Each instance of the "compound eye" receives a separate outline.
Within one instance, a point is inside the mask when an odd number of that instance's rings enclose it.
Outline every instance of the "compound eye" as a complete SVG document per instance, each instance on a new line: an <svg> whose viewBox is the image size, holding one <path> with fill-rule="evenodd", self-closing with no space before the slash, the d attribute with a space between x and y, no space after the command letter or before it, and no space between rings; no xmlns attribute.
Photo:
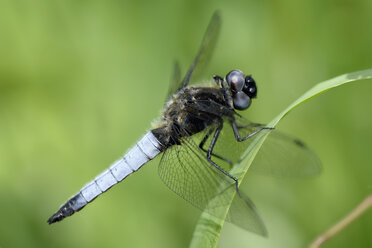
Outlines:
<svg viewBox="0 0 372 248"><path fill-rule="evenodd" d="M233 100L234 108L238 110L243 110L247 109L250 105L251 104L251 100L249 96L247 96L244 92L240 91L241 92L237 92L233 97Z"/></svg>
<svg viewBox="0 0 372 248"><path fill-rule="evenodd" d="M228 84L233 92L237 92L242 90L244 86L245 82L244 81L244 73L239 70L231 70L226 76L226 80Z"/></svg>
<svg viewBox="0 0 372 248"><path fill-rule="evenodd" d="M247 94L250 98L255 98L257 94L257 89L256 84L254 79L253 79L250 75L245 77L245 84L243 88L243 92Z"/></svg>

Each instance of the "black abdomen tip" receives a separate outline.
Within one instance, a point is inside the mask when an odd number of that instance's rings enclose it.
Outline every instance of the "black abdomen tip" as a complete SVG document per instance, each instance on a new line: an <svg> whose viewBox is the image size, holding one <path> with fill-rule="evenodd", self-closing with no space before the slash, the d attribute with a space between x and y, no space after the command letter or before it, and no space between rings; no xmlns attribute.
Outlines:
<svg viewBox="0 0 372 248"><path fill-rule="evenodd" d="M64 217L60 211L58 211L58 212L50 217L47 222L49 223L47 224L52 224L56 222L61 221L63 218L64 220Z"/></svg>
<svg viewBox="0 0 372 248"><path fill-rule="evenodd" d="M57 212L48 219L48 224L52 224L53 223L58 222L69 216L70 216L75 213L75 212L71 206L69 202L68 202L60 208Z"/></svg>

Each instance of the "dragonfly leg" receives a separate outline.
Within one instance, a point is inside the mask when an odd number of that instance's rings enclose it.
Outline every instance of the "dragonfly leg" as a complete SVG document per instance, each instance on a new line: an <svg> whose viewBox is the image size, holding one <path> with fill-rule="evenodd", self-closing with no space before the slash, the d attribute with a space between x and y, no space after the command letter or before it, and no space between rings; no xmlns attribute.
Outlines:
<svg viewBox="0 0 372 248"><path fill-rule="evenodd" d="M210 129L206 135L200 143L199 146L200 150L201 148L205 153L209 152L204 148L204 145L207 140L212 133L213 131L213 129ZM232 166L232 161L216 154L215 153L211 153L211 155L226 162L227 163L231 166Z"/></svg>
<svg viewBox="0 0 372 248"><path fill-rule="evenodd" d="M215 82L218 86L223 87L222 82L223 82L223 78L217 75L214 75L213 78Z"/></svg>
<svg viewBox="0 0 372 248"><path fill-rule="evenodd" d="M217 169L225 175L235 181L235 185L237 194L241 197L241 195L238 188L239 184L238 179L227 172L222 168L219 166L214 162L213 162L211 158L213 149L218 139L220 133L223 127L223 123L221 120L220 124L215 131L210 145L207 152L207 160Z"/></svg>
<svg viewBox="0 0 372 248"><path fill-rule="evenodd" d="M243 141L244 141L252 137L260 132L264 130L271 130L276 129L273 127L265 127L265 126L260 128L248 135L242 138L242 136L241 138L238 130L239 128L234 120L231 123L232 127L236 140L240 142Z"/></svg>
<svg viewBox="0 0 372 248"><path fill-rule="evenodd" d="M216 84L220 86L227 102L228 102L231 109L232 110L234 110L233 105L232 97L231 92L227 83L224 79L217 75L214 75L213 78L215 80ZM239 117L240 115L234 111Z"/></svg>
<svg viewBox="0 0 372 248"><path fill-rule="evenodd" d="M247 128L248 126L251 127L257 127L255 128L260 127L266 127L264 126L266 125L257 123L243 124L239 125L237 122L236 125L239 131L239 129Z"/></svg>

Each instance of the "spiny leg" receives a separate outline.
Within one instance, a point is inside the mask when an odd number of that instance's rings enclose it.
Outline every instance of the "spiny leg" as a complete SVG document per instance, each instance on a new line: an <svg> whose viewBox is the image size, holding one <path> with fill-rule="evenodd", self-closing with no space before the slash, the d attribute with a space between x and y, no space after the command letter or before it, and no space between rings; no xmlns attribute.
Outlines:
<svg viewBox="0 0 372 248"><path fill-rule="evenodd" d="M265 127L265 125L257 123L241 124L239 126L239 123L236 123L238 130L249 127Z"/></svg>
<svg viewBox="0 0 372 248"><path fill-rule="evenodd" d="M213 78L216 84L220 86L223 92L223 94L225 98L227 103L228 103L232 111L233 109L233 107L232 102L233 104L231 93L229 89L229 87L226 81L221 77L217 75L214 75ZM239 114L234 111L237 116L242 117Z"/></svg>
<svg viewBox="0 0 372 248"><path fill-rule="evenodd" d="M230 178L235 181L235 185L237 194L241 197L238 187L239 186L238 179L227 172L219 166L214 162L211 159L212 152L215 145L218 139L220 133L223 127L223 122L221 121L215 132L210 145L207 152L207 160L216 168L224 174Z"/></svg>
<svg viewBox="0 0 372 248"><path fill-rule="evenodd" d="M273 127L262 127L253 132L246 136L242 138L242 136L241 138L238 130L239 128L234 120L231 123L232 127L236 140L240 142L243 141L244 141L252 137L260 132L264 130L271 130L276 129Z"/></svg>
<svg viewBox="0 0 372 248"><path fill-rule="evenodd" d="M200 150L201 149L205 152L207 153L209 151L205 150L204 145L207 140L214 130L212 129L211 128L200 143L199 146ZM232 161L216 154L215 153L211 153L211 155L226 162L227 163L231 166L233 165Z"/></svg>
<svg viewBox="0 0 372 248"><path fill-rule="evenodd" d="M215 82L218 86L223 87L222 82L223 82L223 78L217 75L214 75L213 78Z"/></svg>

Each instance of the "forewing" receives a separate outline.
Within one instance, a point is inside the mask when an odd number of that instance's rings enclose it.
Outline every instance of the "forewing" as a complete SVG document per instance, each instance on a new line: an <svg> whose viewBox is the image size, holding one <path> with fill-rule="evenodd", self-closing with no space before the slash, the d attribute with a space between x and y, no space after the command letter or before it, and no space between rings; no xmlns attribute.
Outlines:
<svg viewBox="0 0 372 248"><path fill-rule="evenodd" d="M284 134L275 129L273 130L264 130L261 132L269 132L268 136L254 159L249 171L259 172L258 173L283 177L302 177L313 176L319 174L322 168L320 160L314 152L306 146L306 144L299 140L286 134ZM240 163L244 158L243 156L255 137L253 137L242 142L238 142L235 137L229 121L225 121L225 125L222 131L218 142L213 152L230 160L234 163L232 164ZM238 124L240 136L244 137L252 133L265 125L249 122L242 118L236 117ZM210 140L206 143L206 147L208 147Z"/></svg>
<svg viewBox="0 0 372 248"><path fill-rule="evenodd" d="M187 201L199 209L207 211L210 214L221 219L225 219L225 211L230 207L227 220L249 231L264 235L266 234L266 230L253 205L246 197L241 198L235 194L235 186L234 181L229 178L210 164L206 158L206 154L200 149L197 142L202 139L205 131L193 136L180 139L180 145L175 145L167 149L163 155L159 167L159 176L170 189ZM232 197L235 198L230 206Z"/></svg>
<svg viewBox="0 0 372 248"><path fill-rule="evenodd" d="M249 170L270 175L286 177L304 177L316 175L320 173L322 168L321 163L316 154L300 140L275 130L263 130L260 132L267 132L268 136L255 158ZM241 117L231 109L214 101L204 100L197 100L187 103L194 115L201 113L206 113L224 119L224 127L212 152L217 155L215 159L221 167L228 169L234 164L240 163L244 159L244 155L254 139L253 137L241 142L237 142L231 126L232 119L236 121L239 131L240 137L246 137L266 125L251 122ZM212 137L210 137L206 142L204 146L205 150L209 147ZM232 164L226 163L226 159L232 162ZM217 158L222 156L225 160Z"/></svg>
<svg viewBox="0 0 372 248"><path fill-rule="evenodd" d="M187 86L189 83L194 71L198 74L202 71L209 61L213 53L213 51L217 42L221 26L221 19L220 14L217 10L213 15L206 31L202 42L198 52L193 62L189 68L178 89L181 89Z"/></svg>
<svg viewBox="0 0 372 248"><path fill-rule="evenodd" d="M264 174L268 174L276 176L295 177L305 177L317 175L321 172L322 168L320 160L314 152L306 146L306 144L299 140L286 134L284 134L274 130L263 144L262 147L255 158L249 170Z"/></svg>
<svg viewBox="0 0 372 248"><path fill-rule="evenodd" d="M181 82L181 73L180 66L177 60L176 62L174 62L173 72L171 78L168 92L167 97L167 102L177 90L178 89Z"/></svg>

